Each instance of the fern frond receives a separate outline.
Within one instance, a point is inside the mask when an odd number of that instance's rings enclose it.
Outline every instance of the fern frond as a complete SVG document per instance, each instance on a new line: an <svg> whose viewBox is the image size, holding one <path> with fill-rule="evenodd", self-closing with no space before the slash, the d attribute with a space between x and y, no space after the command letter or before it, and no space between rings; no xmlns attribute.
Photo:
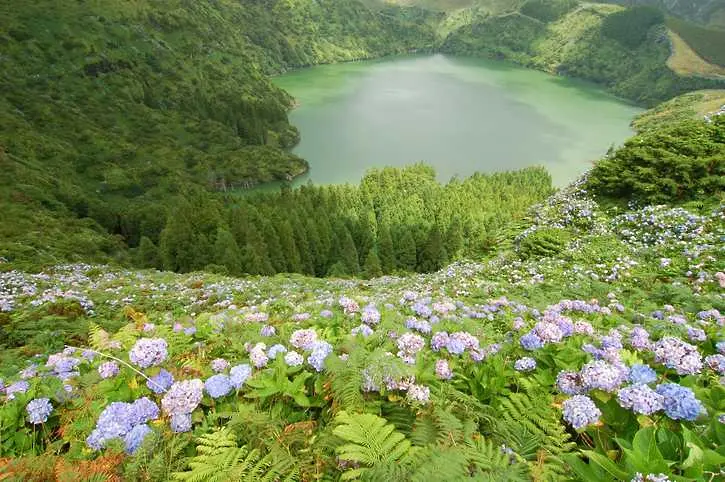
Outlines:
<svg viewBox="0 0 725 482"><path fill-rule="evenodd" d="M372 414L349 414L342 410L335 418L336 426L332 432L347 443L337 447L337 453L342 460L358 463L368 467L397 461L407 454L411 447L410 441L406 439L404 435L396 431L394 425L389 423L384 419ZM347 471L342 478L354 478L364 473L364 468Z"/></svg>

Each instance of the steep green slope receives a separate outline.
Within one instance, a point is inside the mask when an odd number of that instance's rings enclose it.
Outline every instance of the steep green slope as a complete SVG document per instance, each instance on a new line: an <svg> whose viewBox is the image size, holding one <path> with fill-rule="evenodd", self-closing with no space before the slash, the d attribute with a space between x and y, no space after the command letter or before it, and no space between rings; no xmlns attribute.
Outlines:
<svg viewBox="0 0 725 482"><path fill-rule="evenodd" d="M722 110L725 106L725 90L705 90L684 94L663 103L643 113L634 120L632 124L635 129L640 132L664 128L675 123L690 119L700 119L709 114Z"/></svg>
<svg viewBox="0 0 725 482"><path fill-rule="evenodd" d="M268 80L267 74L309 64L380 56L433 45L434 31L423 22L431 13L390 7L374 11L353 0L331 1L262 2L225 0L213 2L139 0L131 2L25 2L0 6L0 39L3 67L0 71L0 153L5 174L0 181L0 201L9 207L2 209L19 221L3 226L0 256L21 256L30 245L44 253L38 259L69 256L89 235L104 238L104 248L83 249L86 256L97 259L109 256L119 244L113 235L134 246L143 234L156 239L165 221L169 194L182 192L192 186L202 186L211 190L292 177L306 171L306 162L285 151L299 140L297 132L286 120L291 98ZM83 219L90 232L82 236L68 227Z"/></svg>
<svg viewBox="0 0 725 482"><path fill-rule="evenodd" d="M652 105L687 91L704 88L713 88L722 85L723 81L693 77L678 76L667 67L666 62L670 54L668 38L660 20L653 19L645 10L622 10L618 5L584 4L573 7L571 2L559 0L561 7L554 10L528 7L523 9L541 18L514 12L499 16L473 15L467 17L459 13L461 24L456 28L449 27L450 32L440 48L445 53L471 55L510 60L520 64L564 75L581 78L602 84L616 94L646 105Z"/></svg>

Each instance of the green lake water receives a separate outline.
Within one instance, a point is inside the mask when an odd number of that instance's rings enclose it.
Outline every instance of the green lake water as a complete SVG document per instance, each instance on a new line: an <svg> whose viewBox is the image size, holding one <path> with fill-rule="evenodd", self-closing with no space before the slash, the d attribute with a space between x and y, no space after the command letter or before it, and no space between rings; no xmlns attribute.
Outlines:
<svg viewBox="0 0 725 482"><path fill-rule="evenodd" d="M402 166L420 161L433 165L442 181L476 172L492 172L542 164L548 169L557 185L563 185L579 176L612 145L619 145L633 133L628 123L642 110L606 93L593 85L495 61L428 55L312 67L276 77L274 82L298 99L299 106L290 112L290 121L299 128L303 140L293 151L310 162L310 172L294 183L299 184L311 179L316 184L358 182L368 168Z"/></svg>

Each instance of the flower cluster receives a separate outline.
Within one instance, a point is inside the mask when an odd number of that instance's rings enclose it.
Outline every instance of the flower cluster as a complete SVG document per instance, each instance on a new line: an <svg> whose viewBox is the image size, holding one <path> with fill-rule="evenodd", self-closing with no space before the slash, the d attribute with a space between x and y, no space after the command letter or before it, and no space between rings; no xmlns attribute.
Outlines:
<svg viewBox="0 0 725 482"><path fill-rule="evenodd" d="M172 417L171 423L173 431L185 431L176 429L188 426L187 431L191 426L191 414L201 401L203 397L203 393L204 383L198 379L193 379L174 382L163 398L161 404L164 412Z"/></svg>
<svg viewBox="0 0 725 482"><path fill-rule="evenodd" d="M165 361L168 355L168 345L165 339L159 338L143 338L136 341L129 353L129 358L132 363L141 368L147 368L159 365Z"/></svg>
<svg viewBox="0 0 725 482"><path fill-rule="evenodd" d="M669 336L663 338L655 343L652 349L655 356L655 361L675 370L680 375L696 374L700 372L703 366L701 356L696 347L685 342L678 338Z"/></svg>
<svg viewBox="0 0 725 482"><path fill-rule="evenodd" d="M33 424L38 424L45 423L53 410L53 406L48 398L32 399L25 408L28 414L28 421Z"/></svg>
<svg viewBox="0 0 725 482"><path fill-rule="evenodd" d="M584 395L576 395L564 401L562 406L563 410L563 418L577 430L581 429L589 425L597 423L601 416L601 412L590 398Z"/></svg>

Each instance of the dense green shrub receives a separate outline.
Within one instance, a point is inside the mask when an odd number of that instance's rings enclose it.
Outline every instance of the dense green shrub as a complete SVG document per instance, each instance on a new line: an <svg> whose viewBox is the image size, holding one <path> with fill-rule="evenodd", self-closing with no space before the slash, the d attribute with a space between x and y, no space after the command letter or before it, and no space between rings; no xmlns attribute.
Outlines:
<svg viewBox="0 0 725 482"><path fill-rule="evenodd" d="M725 116L716 116L712 122L698 121L686 121L658 131L646 132L631 139L611 156L598 162L590 172L587 184L589 189L601 196L610 198L629 199L648 204L683 202L721 193L725 190Z"/></svg>
<svg viewBox="0 0 725 482"><path fill-rule="evenodd" d="M521 8L521 13L537 19L547 23L558 19L573 9L579 4L578 0L528 0Z"/></svg>
<svg viewBox="0 0 725 482"><path fill-rule="evenodd" d="M605 36L618 41L629 48L637 48L647 37L648 31L652 26L664 23L664 14L655 8L644 6L639 6L617 12L606 17L602 25L602 31Z"/></svg>
<svg viewBox="0 0 725 482"><path fill-rule="evenodd" d="M700 56L707 61L721 66L725 66L725 30L721 30L710 28L706 28L675 17L669 17L666 22L668 27L675 32Z"/></svg>

